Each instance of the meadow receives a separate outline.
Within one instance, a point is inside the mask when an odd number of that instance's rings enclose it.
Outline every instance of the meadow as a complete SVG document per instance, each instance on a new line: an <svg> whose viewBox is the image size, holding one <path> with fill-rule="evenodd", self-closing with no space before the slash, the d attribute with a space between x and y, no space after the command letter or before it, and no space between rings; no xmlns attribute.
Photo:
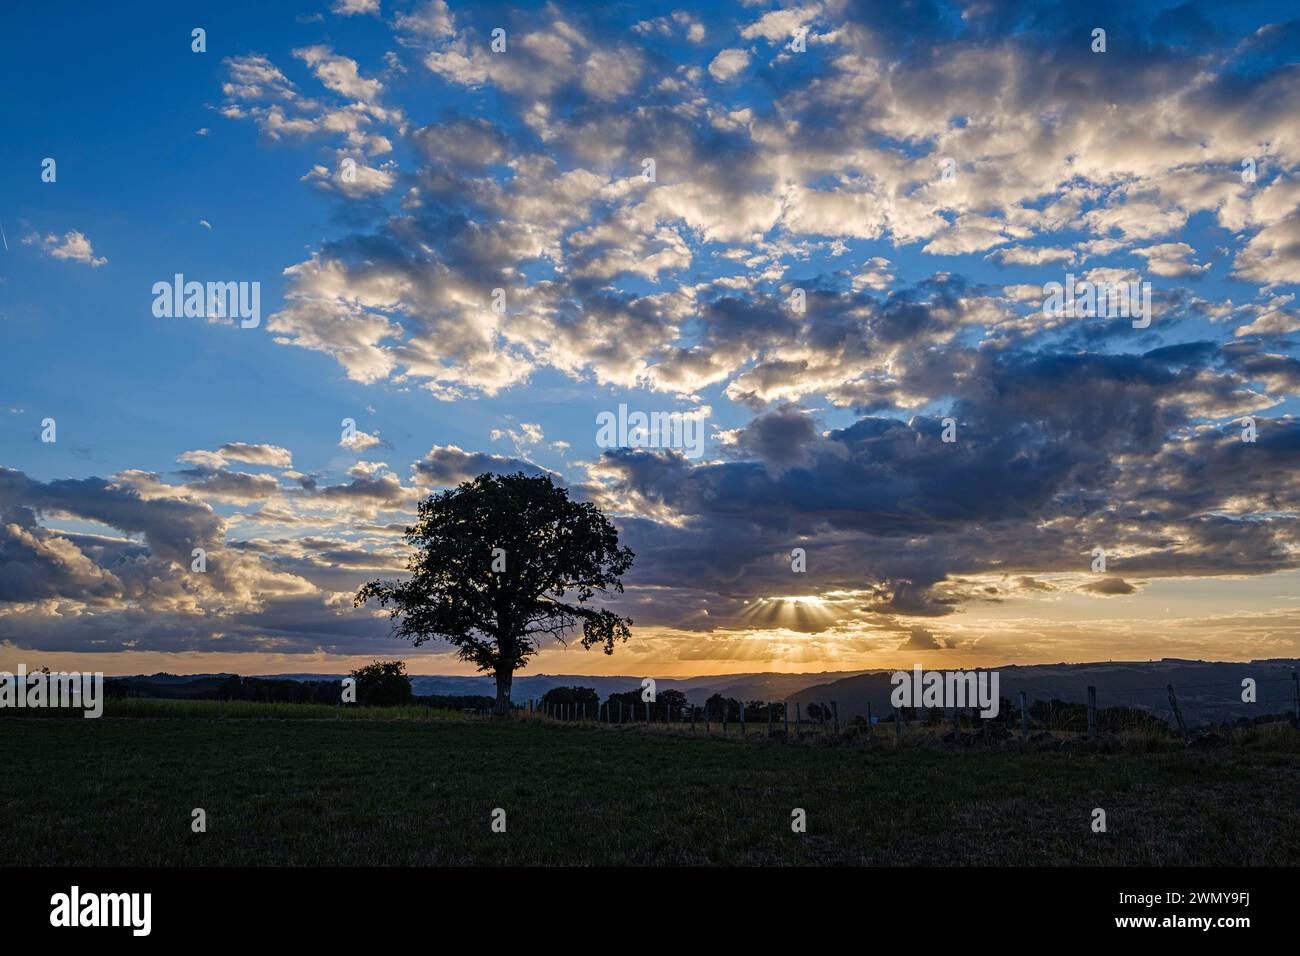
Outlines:
<svg viewBox="0 0 1300 956"><path fill-rule="evenodd" d="M114 700L103 719L0 717L0 833L8 865L769 865L773 864L938 865L1296 865L1300 859L1300 736L1287 726L1208 753L1174 748L956 748L916 742L900 747L888 737L792 742L685 732L519 720L498 721L418 708L337 709L322 705ZM791 832L792 810L806 811L806 833ZM192 832L192 810L205 810L207 832ZM1092 831L1094 808L1106 810L1107 832ZM505 833L492 831L496 809L505 810Z"/></svg>

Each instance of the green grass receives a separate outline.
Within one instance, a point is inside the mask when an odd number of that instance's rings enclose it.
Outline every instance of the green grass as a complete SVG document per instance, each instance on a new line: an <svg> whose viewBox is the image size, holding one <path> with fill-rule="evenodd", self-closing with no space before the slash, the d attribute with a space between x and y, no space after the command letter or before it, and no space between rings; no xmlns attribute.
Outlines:
<svg viewBox="0 0 1300 956"><path fill-rule="evenodd" d="M955 751L925 747L792 745L535 722L464 719L444 712L439 719L241 720L226 709L226 719L163 719L176 713L196 717L195 703L127 701L135 708L162 703L147 719L0 719L0 835L7 865L522 864L1036 864L1247 865L1300 864L1300 754L1231 748L1206 754ZM1107 810L1109 832L1095 835L1089 826L1094 806ZM507 812L507 834L492 834L489 821L496 806ZM207 810L208 833L191 833L191 809ZM791 809L807 810L808 832L791 833ZM248 705L258 714L286 705Z"/></svg>
<svg viewBox="0 0 1300 956"><path fill-rule="evenodd" d="M229 719L281 719L304 720L338 719L347 720L436 720L459 719L460 715L454 712L411 705L379 707L343 706L324 704L269 703L250 701L127 699L106 701L105 717L187 717Z"/></svg>

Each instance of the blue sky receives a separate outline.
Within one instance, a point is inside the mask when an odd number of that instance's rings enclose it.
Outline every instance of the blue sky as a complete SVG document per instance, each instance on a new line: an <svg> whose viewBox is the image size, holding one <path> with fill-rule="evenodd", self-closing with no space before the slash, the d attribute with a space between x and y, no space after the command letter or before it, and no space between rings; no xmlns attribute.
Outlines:
<svg viewBox="0 0 1300 956"><path fill-rule="evenodd" d="M193 12L158 3L130 13L88 6L73 20L33 4L5 11L0 44L13 82L0 93L7 134L0 146L0 333L6 371L0 382L0 511L0 662L95 655L112 669L332 670L395 648L383 621L344 600L365 578L401 570L400 530L418 498L484 470L544 469L615 516L639 558L626 601L642 632L613 663L558 650L542 666L573 671L629 665L665 673L852 667L934 658L960 662L1177 655L1296 655L1296 347L1300 233L1300 28L1285 4L911 5L894 10L837 0L799 4L477 5L345 0L301 6L229 3ZM1051 320L1041 314L1044 285L1072 275L1152 283L1152 327L1106 318ZM598 447L595 416L620 405L704 416L709 436L703 461L667 450ZM179 273L192 280L261 283L259 326L152 314L152 286ZM189 579L180 559L196 541L221 554L210 579ZM1225 630L1205 634L1189 609L1209 589ZM1103 584L1088 567L1093 545L1112 554ZM955 448L934 443L944 416L959 422ZM787 567L797 545L816 557L802 576ZM433 647L415 671L456 668ZM1244 415L1260 423L1259 443L1239 442ZM353 418L363 440L340 444L342 419ZM57 442L41 442L42 419L57 420ZM491 312L492 289L506 290L506 313Z"/></svg>

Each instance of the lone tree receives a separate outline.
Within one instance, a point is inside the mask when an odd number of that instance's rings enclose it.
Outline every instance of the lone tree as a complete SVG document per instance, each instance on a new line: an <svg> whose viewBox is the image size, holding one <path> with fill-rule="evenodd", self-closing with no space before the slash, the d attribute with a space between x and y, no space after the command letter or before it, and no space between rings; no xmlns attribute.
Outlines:
<svg viewBox="0 0 1300 956"><path fill-rule="evenodd" d="M627 641L632 621L605 609L584 606L597 592L624 591L620 580L635 558L630 549L619 547L616 528L593 504L574 502L546 476L515 475L485 474L419 503L416 525L405 530L406 541L416 549L407 563L412 577L402 582L371 581L358 590L354 604L359 607L373 597L390 610L395 635L420 643L440 638L459 648L459 657L496 676L496 713L509 712L512 677L539 648L539 634L561 640L581 623L583 648L599 646L612 655L616 640Z"/></svg>
<svg viewBox="0 0 1300 956"><path fill-rule="evenodd" d="M350 676L356 681L357 701L364 706L393 706L410 703L412 696L411 680L405 673L405 663L399 660L385 661L377 661L351 672Z"/></svg>

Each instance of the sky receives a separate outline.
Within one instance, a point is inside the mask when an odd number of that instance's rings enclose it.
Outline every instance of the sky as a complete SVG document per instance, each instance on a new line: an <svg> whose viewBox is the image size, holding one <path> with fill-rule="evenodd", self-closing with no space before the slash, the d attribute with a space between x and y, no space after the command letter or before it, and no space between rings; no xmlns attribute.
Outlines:
<svg viewBox="0 0 1300 956"><path fill-rule="evenodd" d="M375 657L402 656L414 674L471 672L444 644L403 645L379 609L352 606L362 582L401 575L416 502L484 472L544 474L608 514L637 558L613 607L634 619L633 638L612 655L547 645L525 673L693 675L1186 657L1238 660L1300 656L1300 359L1300 24L1290 3L913 3L502 4L349 0L274 4L234 2L191 6L5 5L0 40L8 77L0 99L0 665L129 672L341 673ZM1072 280L1149 290L1149 318L1045 310L1050 288ZM702 443L603 438L597 422L620 411L677 413L702 431ZM243 283L245 311L210 304L206 283ZM193 310L171 308L175 278L205 284Z"/></svg>

